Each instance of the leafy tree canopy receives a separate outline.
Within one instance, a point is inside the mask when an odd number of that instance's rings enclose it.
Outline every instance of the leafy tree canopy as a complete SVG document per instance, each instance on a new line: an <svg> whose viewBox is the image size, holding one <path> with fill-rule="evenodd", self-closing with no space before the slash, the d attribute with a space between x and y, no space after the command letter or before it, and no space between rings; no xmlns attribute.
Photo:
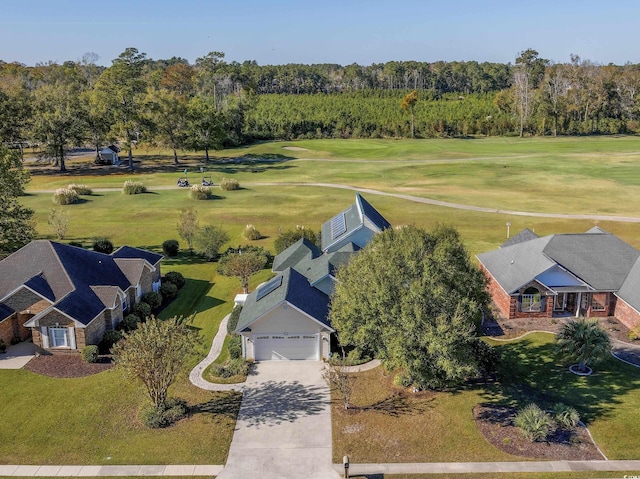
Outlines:
<svg viewBox="0 0 640 479"><path fill-rule="evenodd" d="M480 365L477 356L483 348L479 348L475 328L481 317L481 309L488 303L488 296L484 290L485 280L481 272L472 264L456 230L450 227L439 226L430 232L414 226L408 226L400 229L389 229L380 234L345 267L338 272L338 279L332 299L330 317L342 346L351 346L380 358L389 370L402 370L407 383L412 383L421 388L440 388L454 385L477 373Z"/></svg>
<svg viewBox="0 0 640 479"><path fill-rule="evenodd" d="M298 225L295 229L289 230L279 233L274 243L276 254L280 253L300 239L305 238L315 244L319 245L320 241L317 235L313 231L302 226Z"/></svg>

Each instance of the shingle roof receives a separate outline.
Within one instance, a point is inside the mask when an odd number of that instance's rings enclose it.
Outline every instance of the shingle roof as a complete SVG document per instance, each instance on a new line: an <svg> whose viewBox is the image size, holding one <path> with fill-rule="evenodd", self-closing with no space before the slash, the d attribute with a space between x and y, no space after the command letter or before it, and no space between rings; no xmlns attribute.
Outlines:
<svg viewBox="0 0 640 479"><path fill-rule="evenodd" d="M322 255L321 249L304 237L288 247L274 258L272 269L274 271L282 271L289 267L293 267L300 262L304 260L310 260L318 257Z"/></svg>
<svg viewBox="0 0 640 479"><path fill-rule="evenodd" d="M142 258L149 262L152 265L156 265L164 256L147 250L128 246L122 246L112 253L113 258Z"/></svg>
<svg viewBox="0 0 640 479"><path fill-rule="evenodd" d="M363 226L365 222L365 218L379 231L390 227L389 222L363 198L356 192L356 201L350 206L328 221L323 223L321 231L322 239L322 250L326 252L333 244L349 235L354 231Z"/></svg>
<svg viewBox="0 0 640 479"><path fill-rule="evenodd" d="M583 234L557 234L522 242L478 255L479 260L505 290L510 294L554 266L559 265L598 291L616 291L622 286L632 266L640 256L640 252L612 234L591 232Z"/></svg>
<svg viewBox="0 0 640 479"><path fill-rule="evenodd" d="M104 295L98 296L92 287L101 286L116 287L124 291L133 285L116 262L117 257L60 243L37 239L0 262L0 298L3 298L25 284L44 297L54 301L54 307L85 325L89 324L105 308ZM145 250L125 247L119 250L122 257L127 258ZM146 251L144 257L157 262L162 256Z"/></svg>
<svg viewBox="0 0 640 479"><path fill-rule="evenodd" d="M640 312L640 257L633 265L626 279L616 295L636 310Z"/></svg>
<svg viewBox="0 0 640 479"><path fill-rule="evenodd" d="M540 237L528 228L525 228L516 235L510 238L501 245L500 248L509 246L534 239Z"/></svg>
<svg viewBox="0 0 640 479"><path fill-rule="evenodd" d="M253 322L285 301L309 315L329 328L328 314L329 306L328 296L310 285L306 278L294 269L288 268L279 274L282 279L281 283L267 294L263 295L260 287L246 298L235 332L241 332L247 330ZM268 283L261 287L270 287Z"/></svg>

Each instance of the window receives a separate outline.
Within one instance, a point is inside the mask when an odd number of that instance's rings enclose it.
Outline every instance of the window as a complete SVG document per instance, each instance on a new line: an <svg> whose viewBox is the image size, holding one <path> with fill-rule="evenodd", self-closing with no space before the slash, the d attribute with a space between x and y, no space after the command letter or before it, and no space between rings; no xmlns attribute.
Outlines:
<svg viewBox="0 0 640 479"><path fill-rule="evenodd" d="M136 288L136 298L139 299L142 295L142 289L141 285L137 285Z"/></svg>
<svg viewBox="0 0 640 479"><path fill-rule="evenodd" d="M69 347L68 340L67 332L67 328L61 327L49 327L49 333L50 347Z"/></svg>
<svg viewBox="0 0 640 479"><path fill-rule="evenodd" d="M605 311L607 304L607 293L594 293L592 296L591 306L593 311Z"/></svg>
<svg viewBox="0 0 640 479"><path fill-rule="evenodd" d="M152 283L152 288L153 292L159 292L161 284L161 281L159 280L156 281Z"/></svg>
<svg viewBox="0 0 640 479"><path fill-rule="evenodd" d="M127 304L127 298L126 294L124 295L123 295L121 299L122 303L122 311L128 310L127 309L128 305Z"/></svg>
<svg viewBox="0 0 640 479"><path fill-rule="evenodd" d="M541 311L541 296L539 291L535 288L531 287L532 288L527 288L521 296L521 312L537 312Z"/></svg>

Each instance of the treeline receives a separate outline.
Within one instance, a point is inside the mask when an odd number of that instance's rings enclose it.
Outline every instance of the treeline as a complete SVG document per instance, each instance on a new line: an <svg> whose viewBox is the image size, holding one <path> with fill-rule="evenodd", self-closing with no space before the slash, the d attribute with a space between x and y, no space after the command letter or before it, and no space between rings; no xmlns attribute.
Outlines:
<svg viewBox="0 0 640 479"><path fill-rule="evenodd" d="M368 65L257 65L254 61L226 63L222 52L211 52L191 64L181 57L155 61L134 48L128 48L106 68L96 64L96 54L86 54L79 62L49 63L30 66L0 61L0 140L9 146L40 145L44 155L64 168L65 151L72 146L93 145L96 149L115 141L126 150L131 161L132 150L144 143L172 149L177 162L177 150L208 150L245 143L258 139L390 137L426 137L480 135L558 135L630 133L640 132L640 65L597 65L573 55L570 62L555 64L539 57L535 50L521 51L514 64L466 62L391 62ZM404 108L408 94L411 99L410 108Z"/></svg>

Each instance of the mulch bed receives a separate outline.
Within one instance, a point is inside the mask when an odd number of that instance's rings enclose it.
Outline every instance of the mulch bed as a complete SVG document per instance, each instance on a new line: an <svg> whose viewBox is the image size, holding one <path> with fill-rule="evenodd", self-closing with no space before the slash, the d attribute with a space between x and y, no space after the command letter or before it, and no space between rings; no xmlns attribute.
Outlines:
<svg viewBox="0 0 640 479"><path fill-rule="evenodd" d="M82 360L80 354L56 354L52 355L43 355L35 357L28 362L24 369L46 376L58 378L72 378L83 377L99 373L113 367L113 362L109 356L100 356L98 363L88 363Z"/></svg>
<svg viewBox="0 0 640 479"><path fill-rule="evenodd" d="M585 428L579 427L572 438L567 432L558 432L549 438L547 442L531 442L524 437L518 428L513 423L517 411L513 408L490 405L477 405L473 411L475 420L480 433L496 448L513 455L546 460L600 460L604 459L590 438Z"/></svg>

